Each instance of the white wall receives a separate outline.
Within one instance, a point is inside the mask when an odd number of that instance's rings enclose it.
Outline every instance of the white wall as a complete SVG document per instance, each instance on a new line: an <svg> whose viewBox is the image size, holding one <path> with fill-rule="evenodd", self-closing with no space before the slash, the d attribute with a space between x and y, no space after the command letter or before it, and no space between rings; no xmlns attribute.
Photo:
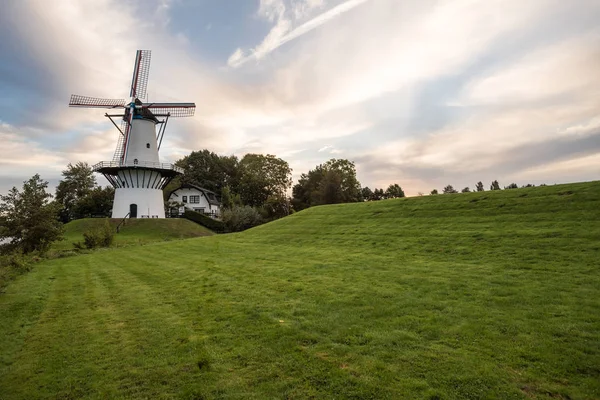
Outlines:
<svg viewBox="0 0 600 400"><path fill-rule="evenodd" d="M153 162L158 163L159 159L157 146L155 122L141 119L133 119L127 147L127 153L125 157L125 164L132 164L136 158L140 162ZM148 143L151 147L147 147Z"/></svg>
<svg viewBox="0 0 600 400"><path fill-rule="evenodd" d="M112 218L123 218L129 213L131 204L137 204L137 218L142 218L142 216L149 216L150 219L153 216L158 216L158 218L165 218L163 195L162 190L158 189L132 188L116 188L112 213Z"/></svg>

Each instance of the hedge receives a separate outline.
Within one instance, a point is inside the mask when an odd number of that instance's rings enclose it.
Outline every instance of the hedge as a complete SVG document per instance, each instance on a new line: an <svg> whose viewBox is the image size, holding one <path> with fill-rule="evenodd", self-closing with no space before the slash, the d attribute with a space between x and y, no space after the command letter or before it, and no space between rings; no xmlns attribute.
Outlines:
<svg viewBox="0 0 600 400"><path fill-rule="evenodd" d="M217 233L222 233L226 230L222 221L216 220L201 213L195 211L189 210L185 210L183 216L187 219L197 223Z"/></svg>

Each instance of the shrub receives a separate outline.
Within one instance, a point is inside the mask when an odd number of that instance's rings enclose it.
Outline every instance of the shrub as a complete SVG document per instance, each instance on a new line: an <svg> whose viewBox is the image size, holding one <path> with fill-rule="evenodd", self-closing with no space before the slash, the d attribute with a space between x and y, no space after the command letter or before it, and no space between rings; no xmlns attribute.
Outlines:
<svg viewBox="0 0 600 400"><path fill-rule="evenodd" d="M230 209L223 210L222 215L223 222L227 231L230 232L237 232L245 230L263 223L263 219L259 211L252 207L245 205L247 206L235 206Z"/></svg>
<svg viewBox="0 0 600 400"><path fill-rule="evenodd" d="M9 281L31 269L31 260L29 259L18 250L6 251L3 248L3 253L0 254L0 291L7 285Z"/></svg>
<svg viewBox="0 0 600 400"><path fill-rule="evenodd" d="M75 248L80 249L84 247L88 249L92 249L100 247L110 247L114 240L114 231L109 222L107 218L102 226L98 228L98 227L88 230L83 233L84 239L83 245L80 243L74 243Z"/></svg>
<svg viewBox="0 0 600 400"><path fill-rule="evenodd" d="M225 229L223 222L216 220L201 213L186 209L184 213L184 218L188 219L201 225L215 232L220 233L224 233Z"/></svg>

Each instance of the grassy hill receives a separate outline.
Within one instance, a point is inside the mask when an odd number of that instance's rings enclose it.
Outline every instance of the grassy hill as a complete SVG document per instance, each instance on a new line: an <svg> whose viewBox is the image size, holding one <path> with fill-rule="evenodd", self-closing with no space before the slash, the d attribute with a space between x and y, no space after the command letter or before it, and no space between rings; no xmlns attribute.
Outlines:
<svg viewBox="0 0 600 400"><path fill-rule="evenodd" d="M572 399L600 399L600 182L491 192L433 196L346 205L316 207L242 233L116 249L41 263L34 271L12 282L0 299L0 398L224 398L247 399L287 398Z"/></svg>
<svg viewBox="0 0 600 400"><path fill-rule="evenodd" d="M115 234L115 245L119 246L139 244L143 244L153 242L213 235L214 233L204 227L185 219L172 218L174 219L130 219L126 220L124 225L121 225L119 234ZM55 243L52 249L59 250L73 249L73 243L83 241L83 233L90 229L101 227L104 223L106 219L94 218L82 219L72 221L65 225L65 240ZM122 220L120 219L109 219L110 224L116 228Z"/></svg>

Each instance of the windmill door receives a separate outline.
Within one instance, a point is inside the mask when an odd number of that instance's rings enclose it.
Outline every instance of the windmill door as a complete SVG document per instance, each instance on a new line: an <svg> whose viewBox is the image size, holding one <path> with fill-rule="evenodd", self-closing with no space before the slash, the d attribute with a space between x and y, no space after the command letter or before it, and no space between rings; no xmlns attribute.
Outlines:
<svg viewBox="0 0 600 400"><path fill-rule="evenodd" d="M137 204L130 204L130 218L137 218Z"/></svg>

